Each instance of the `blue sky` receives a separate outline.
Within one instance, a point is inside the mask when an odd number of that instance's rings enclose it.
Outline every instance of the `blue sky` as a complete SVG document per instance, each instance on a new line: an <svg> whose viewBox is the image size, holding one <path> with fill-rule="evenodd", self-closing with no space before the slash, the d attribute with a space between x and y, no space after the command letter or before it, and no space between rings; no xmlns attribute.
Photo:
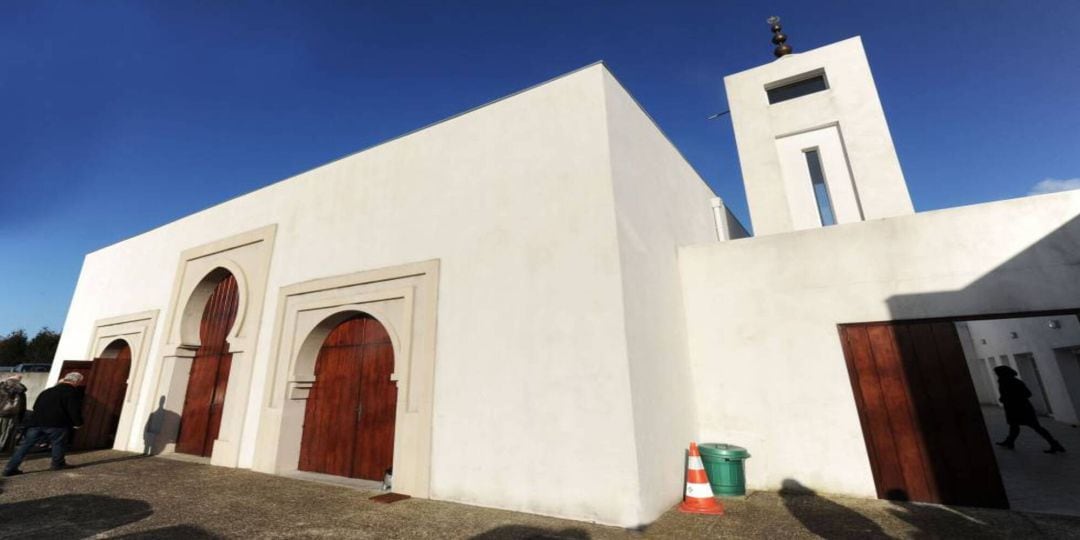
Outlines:
<svg viewBox="0 0 1080 540"><path fill-rule="evenodd" d="M1019 1L650 2L552 1L382 2L6 2L0 5L0 211L0 334L15 328L61 328L84 254L238 195L601 59L612 69L715 190L748 222L731 125L726 119L705 121L707 115L727 109L721 77L772 60L766 16L779 14L797 52L856 35L862 35L916 209L927 210L1027 195L1046 178L1065 182L1080 177L1080 63L1074 35L1080 26L1080 2Z"/></svg>

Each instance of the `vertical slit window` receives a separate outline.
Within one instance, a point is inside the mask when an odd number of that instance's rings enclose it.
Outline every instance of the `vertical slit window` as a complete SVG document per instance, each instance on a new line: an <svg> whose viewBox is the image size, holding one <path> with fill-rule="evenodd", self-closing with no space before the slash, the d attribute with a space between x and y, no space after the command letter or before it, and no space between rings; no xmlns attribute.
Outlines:
<svg viewBox="0 0 1080 540"><path fill-rule="evenodd" d="M832 204L825 181L819 153L817 149L804 151L806 157L807 163L821 223L824 226L836 225L836 222Z"/></svg>

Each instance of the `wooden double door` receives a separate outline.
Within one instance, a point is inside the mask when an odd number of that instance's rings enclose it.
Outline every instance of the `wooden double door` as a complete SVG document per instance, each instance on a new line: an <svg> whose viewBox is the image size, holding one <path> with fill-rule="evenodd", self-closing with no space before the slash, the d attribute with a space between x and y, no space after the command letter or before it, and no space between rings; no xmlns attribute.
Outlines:
<svg viewBox="0 0 1080 540"><path fill-rule="evenodd" d="M80 372L84 377L82 414L84 423L81 429L75 430L71 445L72 449L83 450L112 448L114 444L127 388L127 383L131 366L131 350L125 341L118 340L107 347L103 356L92 361L66 361L62 367L60 377L70 372Z"/></svg>
<svg viewBox="0 0 1080 540"><path fill-rule="evenodd" d="M381 481L386 471L392 467L397 395L397 386L391 379L394 368L393 346L385 328L376 320L368 315L360 314L342 322L332 330L323 343L316 360L315 379L306 404L299 464L299 470Z"/></svg>
<svg viewBox="0 0 1080 540"><path fill-rule="evenodd" d="M959 338L953 322L900 322L840 325L840 333L879 498L971 506L1008 508L1007 498Z"/></svg>
<svg viewBox="0 0 1080 540"><path fill-rule="evenodd" d="M234 276L230 275L217 284L205 306L200 324L200 346L192 360L176 446L176 452L205 456L210 456L219 433L232 358L227 341L228 333L235 321L238 308L238 295L237 282Z"/></svg>

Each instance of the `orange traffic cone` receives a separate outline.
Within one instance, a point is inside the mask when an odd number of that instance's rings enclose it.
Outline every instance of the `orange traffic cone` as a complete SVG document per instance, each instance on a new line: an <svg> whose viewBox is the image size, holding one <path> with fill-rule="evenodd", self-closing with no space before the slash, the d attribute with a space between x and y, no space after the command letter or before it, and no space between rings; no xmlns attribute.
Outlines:
<svg viewBox="0 0 1080 540"><path fill-rule="evenodd" d="M686 483L686 491L684 499L679 508L680 512L716 515L723 515L724 511L723 507L715 498L702 463L696 442L691 442L690 447Z"/></svg>

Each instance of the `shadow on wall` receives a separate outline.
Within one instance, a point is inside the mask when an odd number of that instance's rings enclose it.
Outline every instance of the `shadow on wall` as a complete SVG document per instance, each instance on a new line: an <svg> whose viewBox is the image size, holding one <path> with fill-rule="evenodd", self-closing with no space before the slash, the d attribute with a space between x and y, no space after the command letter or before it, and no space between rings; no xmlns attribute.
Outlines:
<svg viewBox="0 0 1080 540"><path fill-rule="evenodd" d="M587 540L591 537L584 529L570 528L558 530L518 525L509 525L496 528L481 534L471 537L474 540L574 540Z"/></svg>
<svg viewBox="0 0 1080 540"><path fill-rule="evenodd" d="M143 455L159 455L168 444L175 443L176 436L179 432L180 415L164 408L165 396L159 398L158 408L150 414L144 427L143 438L144 446Z"/></svg>
<svg viewBox="0 0 1080 540"><path fill-rule="evenodd" d="M895 356L908 382L899 394L910 402L914 429L897 423L871 438L893 437L898 441L911 441L924 447L927 458L920 461L928 479L909 482L894 464L905 462L906 467L915 468L911 458L901 457L899 449L869 449L879 490L891 494L904 487L912 500L971 506L1008 508L1008 502L973 384L953 322L977 318L1021 316L1040 312L1080 313L1075 309L1080 303L1080 217L1074 217L959 289L891 296L886 301L892 321L892 340L896 345ZM883 364L874 352L879 371ZM890 400L893 407L902 400Z"/></svg>
<svg viewBox="0 0 1080 540"><path fill-rule="evenodd" d="M922 319L936 317L954 318L973 315L993 315L1068 309L1080 305L1080 217L1075 217L961 289L946 291L897 295L888 298L886 302L893 319Z"/></svg>
<svg viewBox="0 0 1080 540"><path fill-rule="evenodd" d="M0 506L0 521L4 538L81 538L90 537L117 527L145 519L153 513L151 506L145 501L84 494L72 494L11 503Z"/></svg>
<svg viewBox="0 0 1080 540"><path fill-rule="evenodd" d="M155 540L217 540L225 537L215 534L203 528L191 525L185 524L158 528L114 537L112 538L119 539L134 540L138 539Z"/></svg>

